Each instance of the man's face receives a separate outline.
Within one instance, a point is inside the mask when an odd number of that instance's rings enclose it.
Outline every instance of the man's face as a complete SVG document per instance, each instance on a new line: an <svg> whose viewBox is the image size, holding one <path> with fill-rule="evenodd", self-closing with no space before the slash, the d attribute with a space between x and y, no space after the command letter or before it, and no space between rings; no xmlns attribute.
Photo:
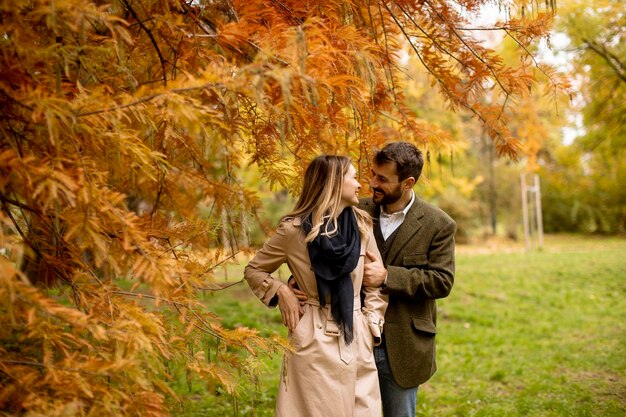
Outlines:
<svg viewBox="0 0 626 417"><path fill-rule="evenodd" d="M373 202L378 205L387 205L392 204L399 200L403 193L402 188L402 182L400 182L397 173L395 162L390 162L379 165L374 164L372 168L372 176L370 182L370 186L373 192Z"/></svg>

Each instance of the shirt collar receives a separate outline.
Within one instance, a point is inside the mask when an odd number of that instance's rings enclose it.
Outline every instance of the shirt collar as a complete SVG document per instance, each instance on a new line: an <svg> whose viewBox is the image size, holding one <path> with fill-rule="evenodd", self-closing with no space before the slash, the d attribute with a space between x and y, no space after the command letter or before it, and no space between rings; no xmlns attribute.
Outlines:
<svg viewBox="0 0 626 417"><path fill-rule="evenodd" d="M401 213L403 217L406 216L406 215L414 203L415 199L415 194L412 188L411 190L411 195L412 193L411 199L408 205L401 211L400 211L393 213L386 213L384 209L385 208L381 206L381 212L380 210L381 215L383 215L389 217L393 215L396 215Z"/></svg>

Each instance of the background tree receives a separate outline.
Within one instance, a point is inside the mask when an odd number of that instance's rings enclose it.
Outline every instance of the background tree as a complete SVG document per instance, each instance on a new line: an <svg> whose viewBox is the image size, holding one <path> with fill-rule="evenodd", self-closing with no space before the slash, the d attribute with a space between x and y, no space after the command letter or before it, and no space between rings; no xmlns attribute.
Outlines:
<svg viewBox="0 0 626 417"><path fill-rule="evenodd" d="M566 55L577 84L576 94L573 101L576 105L572 112L581 115L582 126L577 127L582 133L570 144L547 147L543 152L542 175L547 182L546 205L547 231L568 231L614 233L624 232L626 228L626 192L621 184L625 181L626 157L626 7L622 1L596 0L591 3L572 0L565 3L560 9L557 30L567 35L569 43L561 53Z"/></svg>
<svg viewBox="0 0 626 417"><path fill-rule="evenodd" d="M238 375L255 373L254 356L284 348L282 340L245 328L225 329L198 294L222 288L211 280L212 269L238 252L247 216L258 208L258 196L244 185L238 173L248 163L256 164L265 179L293 191L309 157L320 152L348 153L363 170L372 147L392 139L406 139L423 147L442 146L442 132L406 106L401 60L408 53L418 58L452 111L466 110L480 120L499 153L515 156L519 145L507 126L506 108L528 93L539 67L556 87L562 83L549 69L532 62L527 45L545 35L551 21L551 13L527 13L490 27L473 28L469 20L485 1L319 1L249 1L115 0L111 2L75 0L21 0L0 2L0 184L2 256L0 260L0 382L0 410L17 415L167 415L175 397L167 382L183 377L236 395ZM472 34L495 29L516 40L521 58L515 67L509 66ZM491 102L481 99L488 91Z"/></svg>

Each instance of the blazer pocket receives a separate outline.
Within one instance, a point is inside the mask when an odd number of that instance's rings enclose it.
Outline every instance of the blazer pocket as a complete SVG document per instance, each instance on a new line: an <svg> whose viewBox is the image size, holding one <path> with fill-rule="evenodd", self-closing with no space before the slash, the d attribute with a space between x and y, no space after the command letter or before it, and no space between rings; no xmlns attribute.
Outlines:
<svg viewBox="0 0 626 417"><path fill-rule="evenodd" d="M413 326L417 331L429 334L434 336L437 332L435 324L431 320L417 317L413 317L412 322Z"/></svg>
<svg viewBox="0 0 626 417"><path fill-rule="evenodd" d="M420 266L427 265L428 263L428 258L426 253L416 253L412 254L406 255L403 258L403 265L406 266Z"/></svg>

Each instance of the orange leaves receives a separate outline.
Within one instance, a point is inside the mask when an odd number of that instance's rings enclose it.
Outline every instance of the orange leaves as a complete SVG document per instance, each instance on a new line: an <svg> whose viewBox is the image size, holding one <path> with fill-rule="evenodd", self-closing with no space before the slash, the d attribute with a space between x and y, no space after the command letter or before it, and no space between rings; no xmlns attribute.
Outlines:
<svg viewBox="0 0 626 417"><path fill-rule="evenodd" d="M510 36L514 33L516 38L522 45L527 46L536 38L545 36L547 31L552 27L554 16L552 13L541 12L534 16L522 16L519 18L510 18L507 22L500 24L495 24L506 29Z"/></svg>
<svg viewBox="0 0 626 417"><path fill-rule="evenodd" d="M505 107L518 102L535 82L528 58L515 68L507 67L499 56L474 39L457 7L446 1L326 1L322 2L243 0L224 2L120 1L110 5L74 0L0 3L0 130L0 230L4 256L0 258L0 319L9 325L0 330L0 370L10 377L1 391L0 403L16 413L116 415L158 415L167 413L167 364L189 370L191 377L236 391L239 371L255 372L254 354L288 348L282 340L261 338L253 329L224 329L202 303L198 288L213 288L212 268L248 244L247 224L261 202L240 176L250 162L259 165L263 182L297 191L303 166L311 156L323 152L350 154L365 172L372 148L397 139L412 141L423 147L448 147L451 135L422 114L409 95L411 80L403 75L406 56L413 55L428 70L433 83L423 94L443 93L453 111L469 111L482 121L503 154L516 155L519 146L508 129L510 116ZM547 29L549 15L504 22L501 30L515 36L521 49ZM483 0L462 1L468 11L476 10ZM549 68L539 67L544 77L558 79Z"/></svg>
<svg viewBox="0 0 626 417"><path fill-rule="evenodd" d="M394 2L395 7L387 5L388 11L415 55L431 75L433 82L445 96L451 109L455 111L470 111L486 128L501 153L515 158L519 149L507 122L503 121L506 113L512 110L517 100L529 94L531 86L537 83L536 70L542 71L541 65L535 61L530 43L548 35L552 17L552 13L537 13L532 17L524 17L517 19L508 18L506 22L482 27L472 23L472 13L478 12L483 1L463 2L467 9L460 11L445 1L427 1L416 1ZM499 53L484 46L480 36L488 31L506 35L515 42L518 48L517 54L521 59L521 65L517 66L504 62ZM555 77L547 80L553 91L561 86ZM493 104L485 106L485 101Z"/></svg>
<svg viewBox="0 0 626 417"><path fill-rule="evenodd" d="M17 178L20 178L23 174L24 165L25 167L32 163L35 159L33 156L21 157L11 148L4 148L0 154L0 169L2 169L3 174L0 178L0 191L6 194L8 185Z"/></svg>
<svg viewBox="0 0 626 417"><path fill-rule="evenodd" d="M33 190L32 199L38 200L43 203L43 210L54 208L56 204L68 205L72 207L76 205L76 192L80 189L82 179L79 172L76 172L75 178L72 178L71 174L59 169L63 165L63 161L54 161L59 164L57 169L49 165L47 161L43 161L41 166L29 168L30 180L32 182Z"/></svg>
<svg viewBox="0 0 626 417"><path fill-rule="evenodd" d="M248 121L240 112L255 97L247 78L234 77L238 70L228 60L185 34L196 33L193 23L177 9L161 8L167 2L127 3L138 13L149 11L154 16L137 16L141 23L121 20L133 14L120 5L96 7L89 2L62 1L33 3L26 7L7 8L0 4L0 29L5 35L0 56L0 103L2 109L0 149L1 237L4 252L0 259L0 318L5 325L0 329L0 368L3 374L0 407L7 412L49 415L168 415L166 398L173 396L164 363L201 370L191 378L217 381L236 391L236 376L245 363L236 354L223 352L228 361L214 363L203 353L209 338L247 352L274 346L251 332L231 332L214 325L218 319L199 302L197 289L210 280L208 248L215 245L218 223L211 210L214 205L233 211L246 204L236 182L230 182L234 169L245 160L240 149L241 126ZM254 53L254 46L235 32L223 34L225 40L248 47L242 53Z"/></svg>

